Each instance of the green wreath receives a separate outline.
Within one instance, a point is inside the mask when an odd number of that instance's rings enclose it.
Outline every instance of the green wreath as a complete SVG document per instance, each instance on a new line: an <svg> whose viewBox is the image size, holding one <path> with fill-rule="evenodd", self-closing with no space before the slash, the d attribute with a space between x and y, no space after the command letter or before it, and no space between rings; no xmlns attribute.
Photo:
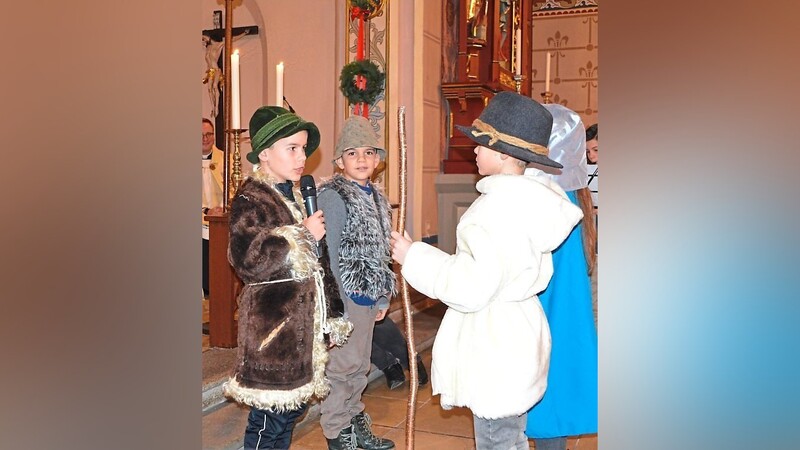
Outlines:
<svg viewBox="0 0 800 450"><path fill-rule="evenodd" d="M375 8L374 7L369 0L350 0L350 4L354 7L358 7L364 10L369 10L367 9Z"/></svg>
<svg viewBox="0 0 800 450"><path fill-rule="evenodd" d="M371 17L380 6L381 1L369 0L350 0L351 8L356 15L363 14L365 15L365 19Z"/></svg>
<svg viewBox="0 0 800 450"><path fill-rule="evenodd" d="M340 76L340 89L343 94L351 104L364 103L372 105L382 92L385 79L385 75L376 64L369 60L357 60L351 62L343 67ZM366 80L366 87L363 91L357 87L355 82L358 75L363 76Z"/></svg>

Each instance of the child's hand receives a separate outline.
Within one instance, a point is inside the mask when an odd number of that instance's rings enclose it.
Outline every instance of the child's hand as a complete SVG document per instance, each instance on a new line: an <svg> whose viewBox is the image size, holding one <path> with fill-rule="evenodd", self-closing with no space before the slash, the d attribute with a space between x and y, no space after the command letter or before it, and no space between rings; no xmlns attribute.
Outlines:
<svg viewBox="0 0 800 450"><path fill-rule="evenodd" d="M396 231L392 231L391 234L390 244L392 249L392 258L401 265L403 264L408 250L412 243L410 235L404 230L404 236L402 236Z"/></svg>
<svg viewBox="0 0 800 450"><path fill-rule="evenodd" d="M388 311L388 307L387 309L379 309L376 317L375 322L378 322L384 319Z"/></svg>
<svg viewBox="0 0 800 450"><path fill-rule="evenodd" d="M303 220L303 224L311 233L317 241L320 241L324 236L326 232L325 227L325 221L322 210L318 210L317 212Z"/></svg>

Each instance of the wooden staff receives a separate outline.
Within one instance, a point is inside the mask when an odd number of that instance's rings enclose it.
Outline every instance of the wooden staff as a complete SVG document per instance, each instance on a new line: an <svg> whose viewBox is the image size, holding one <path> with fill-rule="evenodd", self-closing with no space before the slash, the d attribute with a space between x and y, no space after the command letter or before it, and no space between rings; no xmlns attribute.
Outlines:
<svg viewBox="0 0 800 450"><path fill-rule="evenodd" d="M405 321L410 380L410 385L406 417L406 449L414 450L415 409L418 387L418 374L417 355L414 337L414 330L411 311L411 306L407 281L401 277L401 291ZM402 237L405 231L407 191L407 147L405 123L405 107L401 105L398 109L398 127L400 150L400 201L398 223L398 231Z"/></svg>

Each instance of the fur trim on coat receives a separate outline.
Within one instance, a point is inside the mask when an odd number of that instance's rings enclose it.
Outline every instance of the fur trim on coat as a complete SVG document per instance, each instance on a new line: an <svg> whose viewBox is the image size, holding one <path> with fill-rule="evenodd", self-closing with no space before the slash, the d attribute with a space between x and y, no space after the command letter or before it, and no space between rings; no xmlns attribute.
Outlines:
<svg viewBox="0 0 800 450"><path fill-rule="evenodd" d="M342 231L339 252L339 267L341 274L341 282L347 295L355 293L377 300L383 296L390 297L397 294L396 277L390 266L391 261L389 240L392 228L391 221L391 209L385 195L373 184L371 196L352 182L338 174L320 186L320 191L331 189L340 195L346 207L346 221Z"/></svg>
<svg viewBox="0 0 800 450"><path fill-rule="evenodd" d="M231 205L228 259L244 285L238 299L239 311L237 360L232 377L224 386L225 394L238 402L258 408L279 411L295 409L314 396L321 397L327 394L329 387L324 371L327 360L326 341L343 342L353 326L343 318L344 308L331 274L328 257L317 258L314 250L315 240L302 224L303 214L298 205L289 201L274 188L272 180L257 174L243 182ZM323 335L326 330L337 331L330 336ZM295 199L299 198L299 191L295 188Z"/></svg>

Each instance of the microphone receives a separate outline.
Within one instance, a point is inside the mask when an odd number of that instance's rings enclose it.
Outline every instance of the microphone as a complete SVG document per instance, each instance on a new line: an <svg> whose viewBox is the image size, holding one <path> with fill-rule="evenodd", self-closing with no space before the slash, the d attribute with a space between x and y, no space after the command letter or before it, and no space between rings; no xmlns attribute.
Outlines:
<svg viewBox="0 0 800 450"><path fill-rule="evenodd" d="M300 179L300 189L303 199L307 216L313 215L317 210L317 195L315 181L311 175L303 175Z"/></svg>
<svg viewBox="0 0 800 450"><path fill-rule="evenodd" d="M317 210L317 195L315 181L311 175L303 175L300 180L300 189L304 202L305 210L308 216L313 215ZM322 255L318 243L315 247L315 253L319 259Z"/></svg>

